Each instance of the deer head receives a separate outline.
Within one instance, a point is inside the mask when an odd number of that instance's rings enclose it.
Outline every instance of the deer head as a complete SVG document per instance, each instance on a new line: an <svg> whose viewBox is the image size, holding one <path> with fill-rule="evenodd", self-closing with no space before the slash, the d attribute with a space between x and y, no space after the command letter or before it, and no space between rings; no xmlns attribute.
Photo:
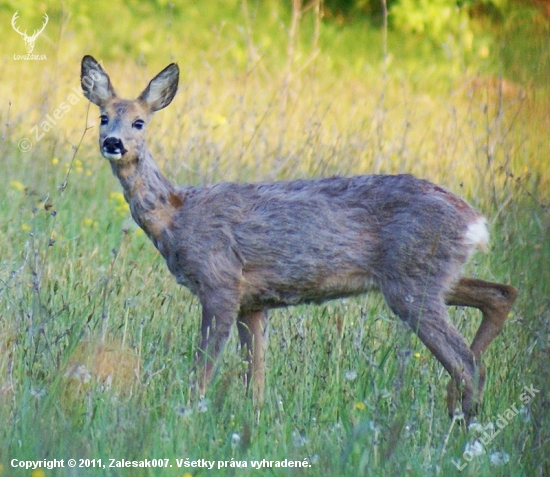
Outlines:
<svg viewBox="0 0 550 477"><path fill-rule="evenodd" d="M179 79L179 67L173 63L168 66L155 77L136 100L126 100L119 97L112 86L108 75L97 61L92 56L85 56L82 61L81 72L81 83L84 94L90 101L100 107L100 136L99 140L101 153L108 161L121 163L131 162L138 157L143 157L146 149L145 138L146 128L154 112L164 108L169 105L176 93Z"/></svg>
<svg viewBox="0 0 550 477"><path fill-rule="evenodd" d="M21 32L16 25L16 21L18 17L18 11L16 11L12 18L11 24L14 30L22 36L26 46L27 53L32 53L34 48L36 39L42 32L46 26L48 22L49 18L47 14L44 14L44 21L42 26L40 30L35 30L33 34L30 36L27 35L27 31Z"/></svg>

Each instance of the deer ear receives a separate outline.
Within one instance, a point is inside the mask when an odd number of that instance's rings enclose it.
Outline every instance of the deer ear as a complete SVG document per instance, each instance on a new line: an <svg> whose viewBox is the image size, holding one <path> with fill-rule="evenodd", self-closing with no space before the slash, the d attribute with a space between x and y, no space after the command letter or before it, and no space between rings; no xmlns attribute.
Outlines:
<svg viewBox="0 0 550 477"><path fill-rule="evenodd" d="M108 99L110 99L116 95L116 93L110 82L110 80L107 74L102 67L92 56L87 55L82 59L81 68L81 85L85 96L93 103L101 107Z"/></svg>
<svg viewBox="0 0 550 477"><path fill-rule="evenodd" d="M169 105L173 99L177 91L179 79L179 68L177 64L172 63L151 80L149 84L141 94L138 99L146 103L152 112L162 109Z"/></svg>

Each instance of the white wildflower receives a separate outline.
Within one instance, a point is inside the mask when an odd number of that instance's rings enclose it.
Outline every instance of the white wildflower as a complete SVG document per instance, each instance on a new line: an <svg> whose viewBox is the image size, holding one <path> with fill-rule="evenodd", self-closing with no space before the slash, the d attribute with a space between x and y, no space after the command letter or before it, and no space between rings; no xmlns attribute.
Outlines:
<svg viewBox="0 0 550 477"><path fill-rule="evenodd" d="M208 399L202 399L198 402L197 409L199 413L206 413L208 410L208 406L210 402Z"/></svg>
<svg viewBox="0 0 550 477"><path fill-rule="evenodd" d="M64 378L74 379L82 382L83 383L88 383L92 379L92 375L85 365L81 364L77 364L66 371Z"/></svg>
<svg viewBox="0 0 550 477"><path fill-rule="evenodd" d="M468 430L472 432L480 433L483 432L484 428L482 424L476 421L477 422L471 422L468 427Z"/></svg>
<svg viewBox="0 0 550 477"><path fill-rule="evenodd" d="M357 371L355 370L349 370L347 371L346 371L344 376L346 381L352 381L356 379L357 377Z"/></svg>
<svg viewBox="0 0 550 477"><path fill-rule="evenodd" d="M508 454L502 451L495 451L490 454L490 461L492 465L497 466L502 466L506 464L509 460L510 458Z"/></svg>
<svg viewBox="0 0 550 477"><path fill-rule="evenodd" d="M474 457L477 456L481 455L485 453L485 450L483 445L480 441L476 439L472 444L468 443L466 444L464 453L470 452Z"/></svg>
<svg viewBox="0 0 550 477"><path fill-rule="evenodd" d="M293 431L292 436L292 442L294 447L303 447L307 442L307 438L297 431Z"/></svg>
<svg viewBox="0 0 550 477"><path fill-rule="evenodd" d="M33 397L37 398L37 399L42 397L45 396L46 392L44 388L35 388L31 387L30 392Z"/></svg>
<svg viewBox="0 0 550 477"><path fill-rule="evenodd" d="M240 435L236 432L233 432L230 437L232 447L235 447L240 444L241 440L241 439Z"/></svg>

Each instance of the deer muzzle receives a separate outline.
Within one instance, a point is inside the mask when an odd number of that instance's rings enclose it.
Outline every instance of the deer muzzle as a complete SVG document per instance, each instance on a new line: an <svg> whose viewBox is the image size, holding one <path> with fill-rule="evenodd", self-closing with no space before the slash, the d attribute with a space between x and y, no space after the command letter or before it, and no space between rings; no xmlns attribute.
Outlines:
<svg viewBox="0 0 550 477"><path fill-rule="evenodd" d="M124 147L122 140L120 138L112 137L107 137L104 141L101 150L103 156L107 159L111 160L115 159L116 160L121 158L127 151Z"/></svg>

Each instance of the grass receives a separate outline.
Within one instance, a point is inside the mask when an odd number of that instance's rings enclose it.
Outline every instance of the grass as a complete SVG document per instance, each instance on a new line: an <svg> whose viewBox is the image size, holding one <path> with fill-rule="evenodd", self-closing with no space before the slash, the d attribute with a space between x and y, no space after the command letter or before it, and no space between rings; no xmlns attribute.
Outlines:
<svg viewBox="0 0 550 477"><path fill-rule="evenodd" d="M209 474L204 468L177 466L177 459L217 461L212 475L255 475L251 461L309 460L313 466L303 469L274 467L260 472L270 475L455 475L463 464L462 475L544 475L548 474L548 362L550 327L550 256L548 138L548 29L542 24L533 35L502 30L480 39L491 47L487 58L472 52L445 53L409 38L405 49L398 33L389 31L387 62L382 57L381 33L362 24L323 25L315 43L315 18L306 14L291 38L287 35L290 16L273 4L224 3L224 7L163 7L163 3L113 6L117 29L100 15L106 4L86 13L84 4L67 3L66 10L54 10L34 53L47 53L48 61L14 61L11 54L24 52L22 39L4 30L3 76L0 80L2 139L0 148L5 180L0 195L0 224L3 240L0 262L0 423L0 476L130 475L135 476L199 476ZM103 60L116 88L125 96L137 95L156 71L177 59L183 72L175 102L156 116L148 139L155 158L168 177L178 183L203 184L223 180L249 181L377 172L410 172L448 186L485 212L493 228L491 253L475 256L466 271L475 276L516 285L521 293L504 330L484 357L489 373L479 423L504 426L480 456L472 456L475 431L466 434L447 418L444 402L447 374L413 335L407 332L376 294L314 306L288 308L271 312L266 404L258 418L243 392L236 335L230 341L202 413L188 409L188 375L197 342L200 314L198 300L176 285L158 254L130 219L115 179L97 150L97 111L77 96L80 58L88 52ZM169 459L172 469L46 469L43 473L11 467L11 460L72 459ZM465 335L472 337L480 318L474 310L452 309L451 318ZM519 409L525 385L540 390L518 415L502 421L512 405ZM64 101L71 106L53 126L47 119ZM23 136L33 143L28 153L17 148ZM12 12L0 11L0 21L7 26ZM35 124L43 139L37 141L32 129ZM28 7L22 15L41 14ZM499 455L505 465L492 465Z"/></svg>

